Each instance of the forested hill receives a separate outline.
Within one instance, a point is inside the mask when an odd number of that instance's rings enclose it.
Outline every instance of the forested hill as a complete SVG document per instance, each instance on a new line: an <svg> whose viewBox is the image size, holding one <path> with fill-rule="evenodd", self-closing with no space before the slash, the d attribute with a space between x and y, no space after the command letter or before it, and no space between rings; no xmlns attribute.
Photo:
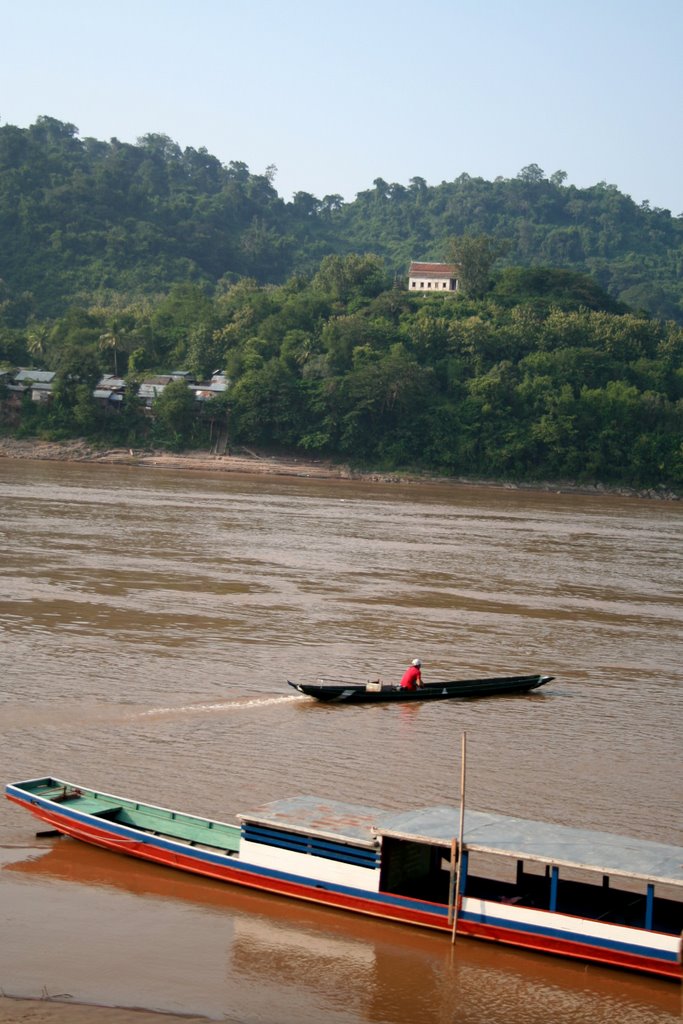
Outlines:
<svg viewBox="0 0 683 1024"><path fill-rule="evenodd" d="M559 171L548 177L533 163L512 179L483 180L465 175L433 187L417 176L404 186L377 179L351 203L334 194L319 198L300 191L288 202L277 194L275 167L255 175L239 160L225 165L204 149L181 148L166 136L149 134L134 144L80 137L76 126L41 116L29 129L0 125L0 314L6 327L21 327L33 319L59 316L72 304L105 306L158 298L175 284L193 282L225 287L244 277L278 285L298 273L313 275L327 254L373 253L382 257L389 276L404 279L410 259L446 259L453 236L488 236L505 244L505 253L497 266L555 266L588 273L616 300L661 319L683 321L683 217L635 203L615 186L603 182L585 189L565 185L566 175Z"/></svg>

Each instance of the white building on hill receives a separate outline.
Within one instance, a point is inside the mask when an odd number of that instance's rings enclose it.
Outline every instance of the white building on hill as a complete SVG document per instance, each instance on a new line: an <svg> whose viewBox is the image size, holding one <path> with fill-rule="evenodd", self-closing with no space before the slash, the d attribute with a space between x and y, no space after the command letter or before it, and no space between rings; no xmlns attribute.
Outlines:
<svg viewBox="0 0 683 1024"><path fill-rule="evenodd" d="M454 264L430 262L418 262L414 261L410 263L409 274L409 281L408 285L409 291L453 292L458 290L458 267Z"/></svg>

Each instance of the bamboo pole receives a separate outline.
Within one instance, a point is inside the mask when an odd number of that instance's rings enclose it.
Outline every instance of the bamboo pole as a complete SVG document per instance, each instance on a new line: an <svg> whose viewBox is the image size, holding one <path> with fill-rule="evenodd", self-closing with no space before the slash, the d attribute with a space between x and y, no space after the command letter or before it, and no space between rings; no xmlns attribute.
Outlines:
<svg viewBox="0 0 683 1024"><path fill-rule="evenodd" d="M461 874L463 855L464 822L465 802L466 762L466 732L463 730L461 749L461 774L460 797L460 810L457 867L453 910L452 943L456 942L456 938L460 897Z"/></svg>
<svg viewBox="0 0 683 1024"><path fill-rule="evenodd" d="M456 876L457 842L457 838L454 836L451 843L450 858L450 871L449 884L448 907L448 925L452 927L454 912L454 903Z"/></svg>

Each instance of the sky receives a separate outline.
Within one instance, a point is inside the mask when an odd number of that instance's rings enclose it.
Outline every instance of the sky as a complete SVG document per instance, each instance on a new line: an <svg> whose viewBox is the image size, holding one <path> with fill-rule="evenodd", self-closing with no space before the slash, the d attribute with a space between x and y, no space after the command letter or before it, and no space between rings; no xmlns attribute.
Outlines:
<svg viewBox="0 0 683 1024"><path fill-rule="evenodd" d="M536 163L548 176L561 169L568 183L584 188L605 181L640 202L683 215L683 0L420 0L100 0L0 0L0 123L26 128L43 115L76 125L79 136L133 143L150 132L167 135L181 147L205 148L222 162L241 161L255 174L275 165L274 187L287 202L299 190L321 198L338 193L350 202L378 178L406 185L416 176L433 186L465 174L490 180L515 177L523 167Z"/></svg>

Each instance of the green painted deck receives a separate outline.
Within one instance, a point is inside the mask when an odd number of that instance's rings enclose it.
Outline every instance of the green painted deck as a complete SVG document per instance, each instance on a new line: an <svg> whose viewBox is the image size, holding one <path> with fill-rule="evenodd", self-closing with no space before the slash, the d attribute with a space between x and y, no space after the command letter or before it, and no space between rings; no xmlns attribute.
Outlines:
<svg viewBox="0 0 683 1024"><path fill-rule="evenodd" d="M25 792L53 802L58 805L66 805L71 809L124 825L147 833L232 853L240 850L240 826L218 822L161 808L74 786L60 780L45 778L25 784L21 787Z"/></svg>

